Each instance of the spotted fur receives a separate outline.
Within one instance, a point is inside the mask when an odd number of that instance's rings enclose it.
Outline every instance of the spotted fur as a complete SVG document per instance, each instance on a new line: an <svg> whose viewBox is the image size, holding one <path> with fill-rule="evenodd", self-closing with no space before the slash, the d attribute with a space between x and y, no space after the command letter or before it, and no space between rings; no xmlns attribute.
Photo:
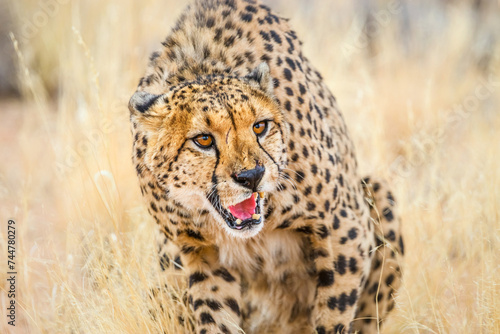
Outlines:
<svg viewBox="0 0 500 334"><path fill-rule="evenodd" d="M256 0L196 0L183 14L159 51L152 54L148 68L129 104L134 141L133 159L148 209L158 225L161 269L168 275L172 272L184 273L196 333L316 333L349 333L356 330L372 334L394 304L392 297L399 284L399 257L403 252L398 218L394 206L394 198L382 183L359 179L353 145L335 99L318 73L302 53L301 44L287 22ZM258 202L262 220L237 229L227 208L248 198L257 192L266 194ZM234 176L256 168L265 167L265 173L254 190L236 183ZM201 134L211 135L215 144L208 148L199 147L192 139ZM251 129L259 121L267 121L265 135L257 136Z"/></svg>

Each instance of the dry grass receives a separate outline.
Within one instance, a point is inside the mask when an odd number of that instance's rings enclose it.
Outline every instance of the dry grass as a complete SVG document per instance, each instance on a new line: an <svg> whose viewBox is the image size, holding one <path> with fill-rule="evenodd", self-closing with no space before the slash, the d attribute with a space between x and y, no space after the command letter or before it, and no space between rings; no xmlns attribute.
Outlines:
<svg viewBox="0 0 500 334"><path fill-rule="evenodd" d="M126 103L144 69L149 52L157 48L183 6L179 1L88 0L56 3L55 10L47 10L36 0L24 0L11 3L15 21L21 26L17 31L20 83L24 96L22 101L0 101L0 161L1 230L0 235L0 289L5 290L6 222L9 217L17 221L18 316L16 329L6 325L4 313L8 300L3 290L0 294L0 333L136 333L181 332L165 314L162 325L149 317L150 302L145 287L157 283L152 223L144 208L131 162L131 142ZM398 24L406 12L400 10L371 30L376 39L368 48L362 42L366 34L359 31L361 17L350 1L295 3L275 0L273 6L289 17L305 44L305 52L324 76L341 105L357 147L361 171L385 176L393 182L403 216L407 250L404 266L404 284L397 299L397 308L383 330L388 333L500 333L500 163L500 93L499 2L490 1L491 8L477 15L468 4L457 1L445 7L434 2L416 1L409 10L409 30ZM27 38L25 25L42 11L48 12L46 22ZM174 297L163 301L169 310L181 307ZM376 11L388 10L388 2L380 1ZM173 288L172 297L180 292Z"/></svg>

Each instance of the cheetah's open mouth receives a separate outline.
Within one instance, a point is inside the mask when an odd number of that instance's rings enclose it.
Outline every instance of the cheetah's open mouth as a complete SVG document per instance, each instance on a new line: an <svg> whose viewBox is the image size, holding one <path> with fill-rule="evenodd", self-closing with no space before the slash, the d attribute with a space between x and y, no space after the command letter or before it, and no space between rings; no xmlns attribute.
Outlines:
<svg viewBox="0 0 500 334"><path fill-rule="evenodd" d="M230 228L238 230L247 229L262 222L261 207L261 202L264 196L264 193L254 193L249 198L239 203L229 206L226 210L220 203L218 196L211 196L209 199L214 207L224 219Z"/></svg>

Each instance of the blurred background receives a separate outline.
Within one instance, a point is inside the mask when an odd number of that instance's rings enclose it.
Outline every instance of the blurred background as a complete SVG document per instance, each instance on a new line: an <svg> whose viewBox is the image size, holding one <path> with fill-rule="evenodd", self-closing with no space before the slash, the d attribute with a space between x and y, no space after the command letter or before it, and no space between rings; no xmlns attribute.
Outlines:
<svg viewBox="0 0 500 334"><path fill-rule="evenodd" d="M131 162L131 144L127 103L144 71L149 54L159 48L186 3L172 0L0 0L0 211L2 219L0 237L0 268L7 262L7 218L17 221L17 327L8 326L4 316L8 301L5 269L0 269L0 333L183 333L173 320L171 310L181 308L182 286L173 285L163 301L164 311L155 322L148 311L160 308L151 302L146 287L158 282L153 234L154 225L143 206L138 184ZM331 1L269 0L263 1L289 20L304 44L304 53L320 71L340 104L357 149L361 175L372 173L389 179L399 200L407 250L404 265L404 281L392 316L382 328L383 333L500 333L500 131L500 1L496 0L381 0Z"/></svg>

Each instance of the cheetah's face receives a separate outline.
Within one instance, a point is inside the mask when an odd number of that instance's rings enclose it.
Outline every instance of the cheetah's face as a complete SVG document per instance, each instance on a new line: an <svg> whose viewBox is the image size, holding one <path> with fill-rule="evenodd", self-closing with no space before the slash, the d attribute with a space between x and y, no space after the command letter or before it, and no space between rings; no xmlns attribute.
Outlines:
<svg viewBox="0 0 500 334"><path fill-rule="evenodd" d="M136 142L136 147L142 147L136 157L152 172L171 198L194 211L202 209L210 211L215 221L231 235L244 238L256 235L264 226L265 194L276 190L279 182L281 169L286 165L286 139L289 130L280 108L271 96L272 84L267 65L263 64L247 76L242 78L214 77L176 87L163 95L153 95L143 92L136 93L130 103L135 131L143 133L147 140Z"/></svg>

